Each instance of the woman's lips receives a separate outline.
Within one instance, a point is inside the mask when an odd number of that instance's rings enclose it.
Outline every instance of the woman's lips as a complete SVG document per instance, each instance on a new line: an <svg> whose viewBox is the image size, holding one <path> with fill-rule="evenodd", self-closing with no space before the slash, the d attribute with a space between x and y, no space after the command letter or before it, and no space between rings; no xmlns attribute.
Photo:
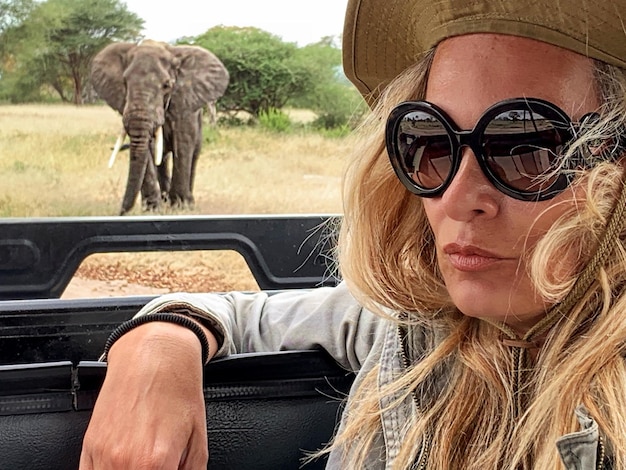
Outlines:
<svg viewBox="0 0 626 470"><path fill-rule="evenodd" d="M472 272L485 270L502 261L508 259L486 250L474 246L468 245L449 244L444 246L443 251L447 256L452 266L459 271Z"/></svg>

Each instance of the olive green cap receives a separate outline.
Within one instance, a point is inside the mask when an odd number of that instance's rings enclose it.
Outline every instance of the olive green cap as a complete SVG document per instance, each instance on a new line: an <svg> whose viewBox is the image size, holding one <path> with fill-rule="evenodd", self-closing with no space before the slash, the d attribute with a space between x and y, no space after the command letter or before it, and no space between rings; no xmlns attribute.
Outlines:
<svg viewBox="0 0 626 470"><path fill-rule="evenodd" d="M370 103L376 99L380 90L405 69L419 60L422 54L447 37L471 33L489 32L516 35L544 41L605 62L626 69L626 0L349 0L343 30L343 64L346 75Z"/></svg>

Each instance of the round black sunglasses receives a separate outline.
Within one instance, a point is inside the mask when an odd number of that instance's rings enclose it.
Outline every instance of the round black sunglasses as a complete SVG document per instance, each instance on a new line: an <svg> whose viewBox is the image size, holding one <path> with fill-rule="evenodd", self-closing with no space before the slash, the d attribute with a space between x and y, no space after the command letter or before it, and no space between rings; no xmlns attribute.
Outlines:
<svg viewBox="0 0 626 470"><path fill-rule="evenodd" d="M485 176L498 190L511 197L525 201L537 201L550 199L565 189L573 178L571 169L580 166L580 162L564 162L562 157L570 143L575 139L577 129L599 117L595 112L584 115L579 123L575 123L557 106L547 101L534 98L514 98L499 102L488 108L477 122L473 130L461 130L448 115L434 104L424 101L404 102L395 107L388 118L386 129L386 145L391 162L396 174L409 191L423 197L436 197L444 192L459 169L463 146L471 148Z"/></svg>

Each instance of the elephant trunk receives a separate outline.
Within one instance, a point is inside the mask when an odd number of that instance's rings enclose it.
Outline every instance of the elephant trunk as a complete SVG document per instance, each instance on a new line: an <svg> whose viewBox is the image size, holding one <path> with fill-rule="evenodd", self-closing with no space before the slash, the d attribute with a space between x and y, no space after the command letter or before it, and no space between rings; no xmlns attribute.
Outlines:
<svg viewBox="0 0 626 470"><path fill-rule="evenodd" d="M150 144L152 135L153 127L152 123L146 120L140 120L138 123L136 120L128 121L128 123L125 118L124 123L130 138L130 157L128 178L122 204L120 215L123 215L131 210L135 202L143 184L150 157Z"/></svg>

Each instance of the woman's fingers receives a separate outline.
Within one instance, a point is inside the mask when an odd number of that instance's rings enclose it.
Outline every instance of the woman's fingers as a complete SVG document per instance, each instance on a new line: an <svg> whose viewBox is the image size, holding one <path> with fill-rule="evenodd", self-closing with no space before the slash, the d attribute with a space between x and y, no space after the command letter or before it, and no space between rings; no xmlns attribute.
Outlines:
<svg viewBox="0 0 626 470"><path fill-rule="evenodd" d="M208 458L209 458L206 422L203 419L202 426L197 426L188 443L187 452L182 461L180 467L181 470L190 470L203 469L207 468Z"/></svg>
<svg viewBox="0 0 626 470"><path fill-rule="evenodd" d="M79 465L79 469L82 470L93 470L93 467L90 455L89 454L85 452L81 452Z"/></svg>

